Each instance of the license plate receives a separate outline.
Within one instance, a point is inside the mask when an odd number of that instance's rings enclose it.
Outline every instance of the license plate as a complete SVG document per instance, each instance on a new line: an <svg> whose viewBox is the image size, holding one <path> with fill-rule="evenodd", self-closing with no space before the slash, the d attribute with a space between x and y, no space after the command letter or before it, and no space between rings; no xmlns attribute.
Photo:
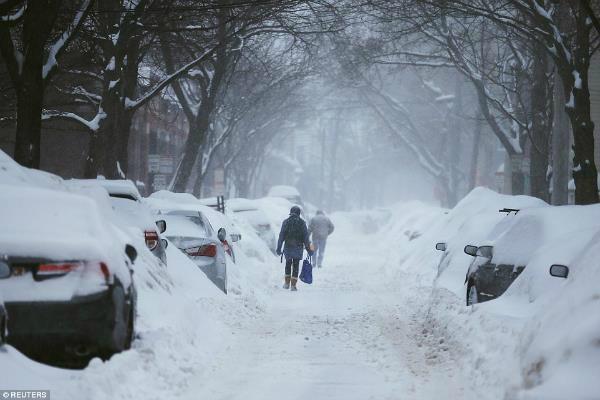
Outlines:
<svg viewBox="0 0 600 400"><path fill-rule="evenodd" d="M20 276L25 274L26 270L24 267L13 267L12 270L12 276Z"/></svg>

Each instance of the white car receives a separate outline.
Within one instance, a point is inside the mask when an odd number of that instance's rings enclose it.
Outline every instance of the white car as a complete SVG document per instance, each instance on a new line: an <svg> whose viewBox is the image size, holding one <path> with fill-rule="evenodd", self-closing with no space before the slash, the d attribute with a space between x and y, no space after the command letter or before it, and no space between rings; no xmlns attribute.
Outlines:
<svg viewBox="0 0 600 400"><path fill-rule="evenodd" d="M133 182L128 180L121 180L91 179L89 180L73 180L67 181L67 183L78 188L92 187L97 186L104 188L109 194L112 207L119 219L118 223L134 235L143 235L146 245L151 252L165 264L167 263L166 254L166 242L162 240L160 235L166 230L165 220L158 220L154 217L150 208L142 202L142 197Z"/></svg>
<svg viewBox="0 0 600 400"><path fill-rule="evenodd" d="M278 197L283 198L291 202L292 204L297 205L304 209L304 205L303 201L299 192L295 187L291 186L281 185L271 187L268 193L267 197Z"/></svg>
<svg viewBox="0 0 600 400"><path fill-rule="evenodd" d="M232 212L235 216L243 219L250 224L257 234L267 245L272 252L276 251L276 233L267 216L264 211L262 211L256 201L240 198L235 198L227 201L226 204L228 212Z"/></svg>
<svg viewBox="0 0 600 400"><path fill-rule="evenodd" d="M32 357L70 356L83 361L95 356L107 358L114 353L129 348L134 336L136 308L136 293L133 277L133 263L137 255L136 249L127 243L129 238L123 231L106 219L95 201L87 197L66 192L30 187L0 185L0 219L4 223L0 233L0 270L10 270L9 276L0 281L0 288L8 315L8 342Z"/></svg>

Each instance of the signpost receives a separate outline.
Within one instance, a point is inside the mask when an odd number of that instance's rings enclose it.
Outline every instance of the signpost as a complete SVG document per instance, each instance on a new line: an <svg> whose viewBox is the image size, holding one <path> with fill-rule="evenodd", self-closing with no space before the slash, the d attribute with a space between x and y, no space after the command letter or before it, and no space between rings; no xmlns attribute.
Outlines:
<svg viewBox="0 0 600 400"><path fill-rule="evenodd" d="M153 177L153 190L157 191L158 190L166 190L168 185L168 182L167 175L161 174L155 174Z"/></svg>

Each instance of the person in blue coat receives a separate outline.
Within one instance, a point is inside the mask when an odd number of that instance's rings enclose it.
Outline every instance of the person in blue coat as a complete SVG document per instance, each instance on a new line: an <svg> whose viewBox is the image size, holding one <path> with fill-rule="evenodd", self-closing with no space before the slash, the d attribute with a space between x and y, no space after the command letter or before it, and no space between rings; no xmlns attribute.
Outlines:
<svg viewBox="0 0 600 400"><path fill-rule="evenodd" d="M311 253L308 229L305 221L300 217L301 209L297 206L292 206L289 217L283 222L279 236L277 248L277 255L283 254L286 260L285 269L285 278L284 289L290 289L293 291L297 291L297 284L299 269L299 264L303 257L304 250Z"/></svg>

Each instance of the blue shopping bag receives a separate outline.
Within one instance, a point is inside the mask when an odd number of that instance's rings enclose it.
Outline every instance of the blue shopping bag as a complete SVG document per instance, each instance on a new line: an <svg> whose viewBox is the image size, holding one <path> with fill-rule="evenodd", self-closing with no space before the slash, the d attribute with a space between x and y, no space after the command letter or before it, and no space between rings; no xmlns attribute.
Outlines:
<svg viewBox="0 0 600 400"><path fill-rule="evenodd" d="M312 273L312 265L309 259L310 258L308 258L303 261L302 269L299 278L301 281L307 284L312 284L313 280Z"/></svg>

